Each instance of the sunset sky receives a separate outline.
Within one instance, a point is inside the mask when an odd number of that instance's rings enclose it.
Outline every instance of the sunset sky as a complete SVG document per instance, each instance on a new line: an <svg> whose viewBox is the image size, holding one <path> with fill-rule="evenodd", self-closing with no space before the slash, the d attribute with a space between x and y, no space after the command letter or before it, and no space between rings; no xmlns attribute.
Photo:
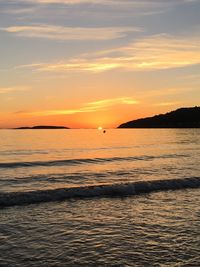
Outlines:
<svg viewBox="0 0 200 267"><path fill-rule="evenodd" d="M0 0L0 128L11 127L41 125L62 125L74 128L116 127L120 124L127 121L173 110L182 107L199 106L200 100L200 0L55 0Z"/></svg>

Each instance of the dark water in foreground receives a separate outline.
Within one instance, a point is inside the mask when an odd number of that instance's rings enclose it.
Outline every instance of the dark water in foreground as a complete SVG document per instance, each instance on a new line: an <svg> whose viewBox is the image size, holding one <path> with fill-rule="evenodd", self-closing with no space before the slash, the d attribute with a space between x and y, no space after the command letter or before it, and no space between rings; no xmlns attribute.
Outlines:
<svg viewBox="0 0 200 267"><path fill-rule="evenodd" d="M106 134L95 130L62 130L50 131L46 130L30 131L0 131L0 266L200 266L200 165L200 146L199 129L126 130L108 130Z"/></svg>

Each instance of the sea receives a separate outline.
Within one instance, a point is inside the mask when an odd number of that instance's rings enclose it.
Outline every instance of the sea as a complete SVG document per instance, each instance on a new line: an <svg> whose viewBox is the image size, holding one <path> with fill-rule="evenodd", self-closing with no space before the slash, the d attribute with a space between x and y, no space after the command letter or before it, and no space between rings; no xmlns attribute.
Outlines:
<svg viewBox="0 0 200 267"><path fill-rule="evenodd" d="M107 129L105 133L97 129L43 130L0 130L0 267L21 267L82 266L89 267L106 266L110 267L149 266L169 267L174 266L200 266L200 129Z"/></svg>

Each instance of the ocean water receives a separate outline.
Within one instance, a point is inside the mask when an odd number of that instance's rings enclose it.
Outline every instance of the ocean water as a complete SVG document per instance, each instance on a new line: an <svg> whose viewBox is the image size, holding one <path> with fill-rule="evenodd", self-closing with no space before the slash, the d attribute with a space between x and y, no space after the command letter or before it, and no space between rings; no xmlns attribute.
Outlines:
<svg viewBox="0 0 200 267"><path fill-rule="evenodd" d="M97 130L0 130L0 266L200 266L200 129L115 129L104 132Z"/></svg>

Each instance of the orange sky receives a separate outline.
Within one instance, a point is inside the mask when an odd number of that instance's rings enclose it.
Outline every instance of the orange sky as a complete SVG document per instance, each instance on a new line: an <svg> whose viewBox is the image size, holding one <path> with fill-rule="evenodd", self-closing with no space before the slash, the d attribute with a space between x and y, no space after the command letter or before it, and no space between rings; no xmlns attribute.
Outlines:
<svg viewBox="0 0 200 267"><path fill-rule="evenodd" d="M169 111L181 107L198 106L200 97L200 53L199 20L200 2L183 0L166 1L156 0L126 0L122 1L105 0L101 1L95 0L39 0L35 1L29 0L11 1L2 0L0 4L0 35L1 43L0 54L1 58L0 67L0 128L39 125L61 125L73 128L96 128L100 126L107 128L113 128L126 121Z"/></svg>

